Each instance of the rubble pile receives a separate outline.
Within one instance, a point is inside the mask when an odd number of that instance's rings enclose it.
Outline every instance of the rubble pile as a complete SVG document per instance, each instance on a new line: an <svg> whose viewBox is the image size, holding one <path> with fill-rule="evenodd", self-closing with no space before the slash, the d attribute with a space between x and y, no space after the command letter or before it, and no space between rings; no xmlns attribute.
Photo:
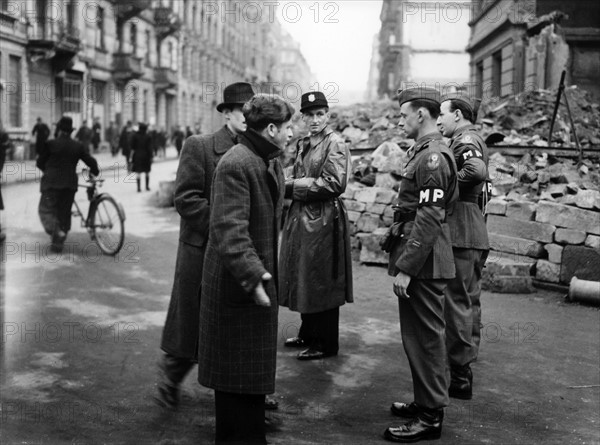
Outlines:
<svg viewBox="0 0 600 445"><path fill-rule="evenodd" d="M522 92L500 102L482 104L478 114L486 122L493 123L493 128L487 130L498 132L505 135L504 141L497 145L511 145L548 146L548 136L558 90L539 90ZM589 93L574 86L566 87L563 94L567 96L578 138L582 148L600 148L600 106L593 99ZM565 101L563 96L558 110L553 130L552 146L571 147L577 147L571 129Z"/></svg>

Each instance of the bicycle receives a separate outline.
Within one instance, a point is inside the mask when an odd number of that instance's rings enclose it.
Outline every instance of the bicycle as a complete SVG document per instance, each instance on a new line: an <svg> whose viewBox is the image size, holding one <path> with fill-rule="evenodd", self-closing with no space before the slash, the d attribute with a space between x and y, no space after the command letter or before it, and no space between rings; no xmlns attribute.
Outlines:
<svg viewBox="0 0 600 445"><path fill-rule="evenodd" d="M77 185L87 189L87 196L90 203L88 210L87 219L84 215L78 203L75 199L71 215L81 217L81 227L86 228L92 240L96 242L102 252L108 255L116 255L122 247L124 242L125 232L124 228L125 214L123 207L109 193L99 193L97 189L102 186L104 179L95 178L88 174L89 179L85 180L91 185Z"/></svg>

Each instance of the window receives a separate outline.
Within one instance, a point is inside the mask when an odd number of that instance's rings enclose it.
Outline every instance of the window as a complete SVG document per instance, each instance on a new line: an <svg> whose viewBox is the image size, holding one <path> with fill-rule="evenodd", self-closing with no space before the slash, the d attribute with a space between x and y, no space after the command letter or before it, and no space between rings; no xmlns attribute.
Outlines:
<svg viewBox="0 0 600 445"><path fill-rule="evenodd" d="M168 49L169 47L169 67L172 69L176 69L176 65L175 64L176 60L175 57L175 53L174 46L172 42L169 42Z"/></svg>
<svg viewBox="0 0 600 445"><path fill-rule="evenodd" d="M475 73L475 80L476 86L475 84L476 91L475 89L475 94L477 98L483 98L483 62L481 61L476 64Z"/></svg>
<svg viewBox="0 0 600 445"><path fill-rule="evenodd" d="M97 6L96 27L96 34L95 36L96 40L95 42L96 48L105 49L104 36L105 31L104 30L104 8L98 7Z"/></svg>
<svg viewBox="0 0 600 445"><path fill-rule="evenodd" d="M82 83L79 77L72 75L67 75L63 81L62 89L63 105L63 113L80 113L82 110L81 104L82 88Z"/></svg>
<svg viewBox="0 0 600 445"><path fill-rule="evenodd" d="M131 119L134 124L137 124L138 120L138 88L135 86L131 86L131 102L132 110Z"/></svg>
<svg viewBox="0 0 600 445"><path fill-rule="evenodd" d="M20 82L21 76L21 57L11 55L9 58L9 68L8 79L14 80L15 87L14 94L6 94L8 97L8 125L14 127L20 127L22 124L22 87Z"/></svg>
<svg viewBox="0 0 600 445"><path fill-rule="evenodd" d="M143 92L143 121L146 123L150 122L149 121L149 110L148 95L148 91L146 88Z"/></svg>
<svg viewBox="0 0 600 445"><path fill-rule="evenodd" d="M145 61L147 65L151 65L151 47L152 49L151 40L151 34L150 30L146 30L145 33L146 46Z"/></svg>
<svg viewBox="0 0 600 445"><path fill-rule="evenodd" d="M498 51L492 55L492 76L491 80L492 84L492 96L500 96L501 88L502 59L501 51Z"/></svg>
<svg viewBox="0 0 600 445"><path fill-rule="evenodd" d="M137 53L137 27L133 22L130 26L130 42L132 54L135 56Z"/></svg>

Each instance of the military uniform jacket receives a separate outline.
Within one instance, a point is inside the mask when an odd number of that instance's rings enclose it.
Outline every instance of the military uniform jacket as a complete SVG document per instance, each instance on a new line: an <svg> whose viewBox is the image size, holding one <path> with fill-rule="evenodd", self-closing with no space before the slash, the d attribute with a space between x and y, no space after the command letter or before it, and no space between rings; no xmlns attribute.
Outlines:
<svg viewBox="0 0 600 445"><path fill-rule="evenodd" d="M486 144L477 132L475 126L468 125L458 129L451 140L450 147L456 159L459 194L459 198L454 207L453 211L447 219L451 229L453 247L489 250L489 240L484 216L478 202L488 175L488 156Z"/></svg>
<svg viewBox="0 0 600 445"><path fill-rule="evenodd" d="M394 276L400 271L420 279L452 279L455 275L455 269L449 227L446 218L458 196L456 181L456 166L453 155L443 141L440 133L436 132L421 137L408 152L408 160L403 173L399 190L397 211L405 221L402 225L400 237L396 239L390 255L389 273Z"/></svg>

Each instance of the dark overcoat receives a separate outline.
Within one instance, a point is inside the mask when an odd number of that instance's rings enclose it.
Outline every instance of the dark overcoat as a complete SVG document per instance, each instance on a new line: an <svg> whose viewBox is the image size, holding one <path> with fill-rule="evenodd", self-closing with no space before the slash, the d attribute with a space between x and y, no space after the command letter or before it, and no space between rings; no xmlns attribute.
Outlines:
<svg viewBox="0 0 600 445"><path fill-rule="evenodd" d="M144 129L143 131L139 131L133 135L131 144L132 156L132 171L136 173L147 173L151 171L152 157L153 159L152 141L150 136Z"/></svg>
<svg viewBox="0 0 600 445"><path fill-rule="evenodd" d="M280 255L280 304L300 313L314 313L332 309L353 301L351 248L345 206L339 197L345 190L350 169L350 154L343 139L327 127L322 132L300 141L299 149L291 177L286 179L286 198L294 199L285 218Z"/></svg>
<svg viewBox="0 0 600 445"><path fill-rule="evenodd" d="M216 170L212 194L209 236L203 273L198 364L200 384L219 391L244 394L269 394L274 392L275 380L278 306L277 285L277 240L284 193L282 169L278 157L282 151L252 130L239 137L241 141L223 156ZM254 304L253 291L267 271L274 277L263 284L272 304L269 308Z"/></svg>
<svg viewBox="0 0 600 445"><path fill-rule="evenodd" d="M174 197L175 207L180 216L180 231L173 287L161 344L163 350L175 356L194 360L197 358L198 340L199 309L201 296L201 284L205 249L208 236L210 200L214 171L223 154L234 145L233 134L224 127L214 134L190 137L186 140L182 150L176 177Z"/></svg>
<svg viewBox="0 0 600 445"><path fill-rule="evenodd" d="M94 157L90 155L89 150L81 142L71 139L68 135L63 135L49 141L43 146L35 165L44 173L41 179L40 188L42 192L51 189L69 189L75 191L77 190L78 182L76 167L80 159L90 168L90 172L94 175L98 175L99 171L97 162Z"/></svg>

